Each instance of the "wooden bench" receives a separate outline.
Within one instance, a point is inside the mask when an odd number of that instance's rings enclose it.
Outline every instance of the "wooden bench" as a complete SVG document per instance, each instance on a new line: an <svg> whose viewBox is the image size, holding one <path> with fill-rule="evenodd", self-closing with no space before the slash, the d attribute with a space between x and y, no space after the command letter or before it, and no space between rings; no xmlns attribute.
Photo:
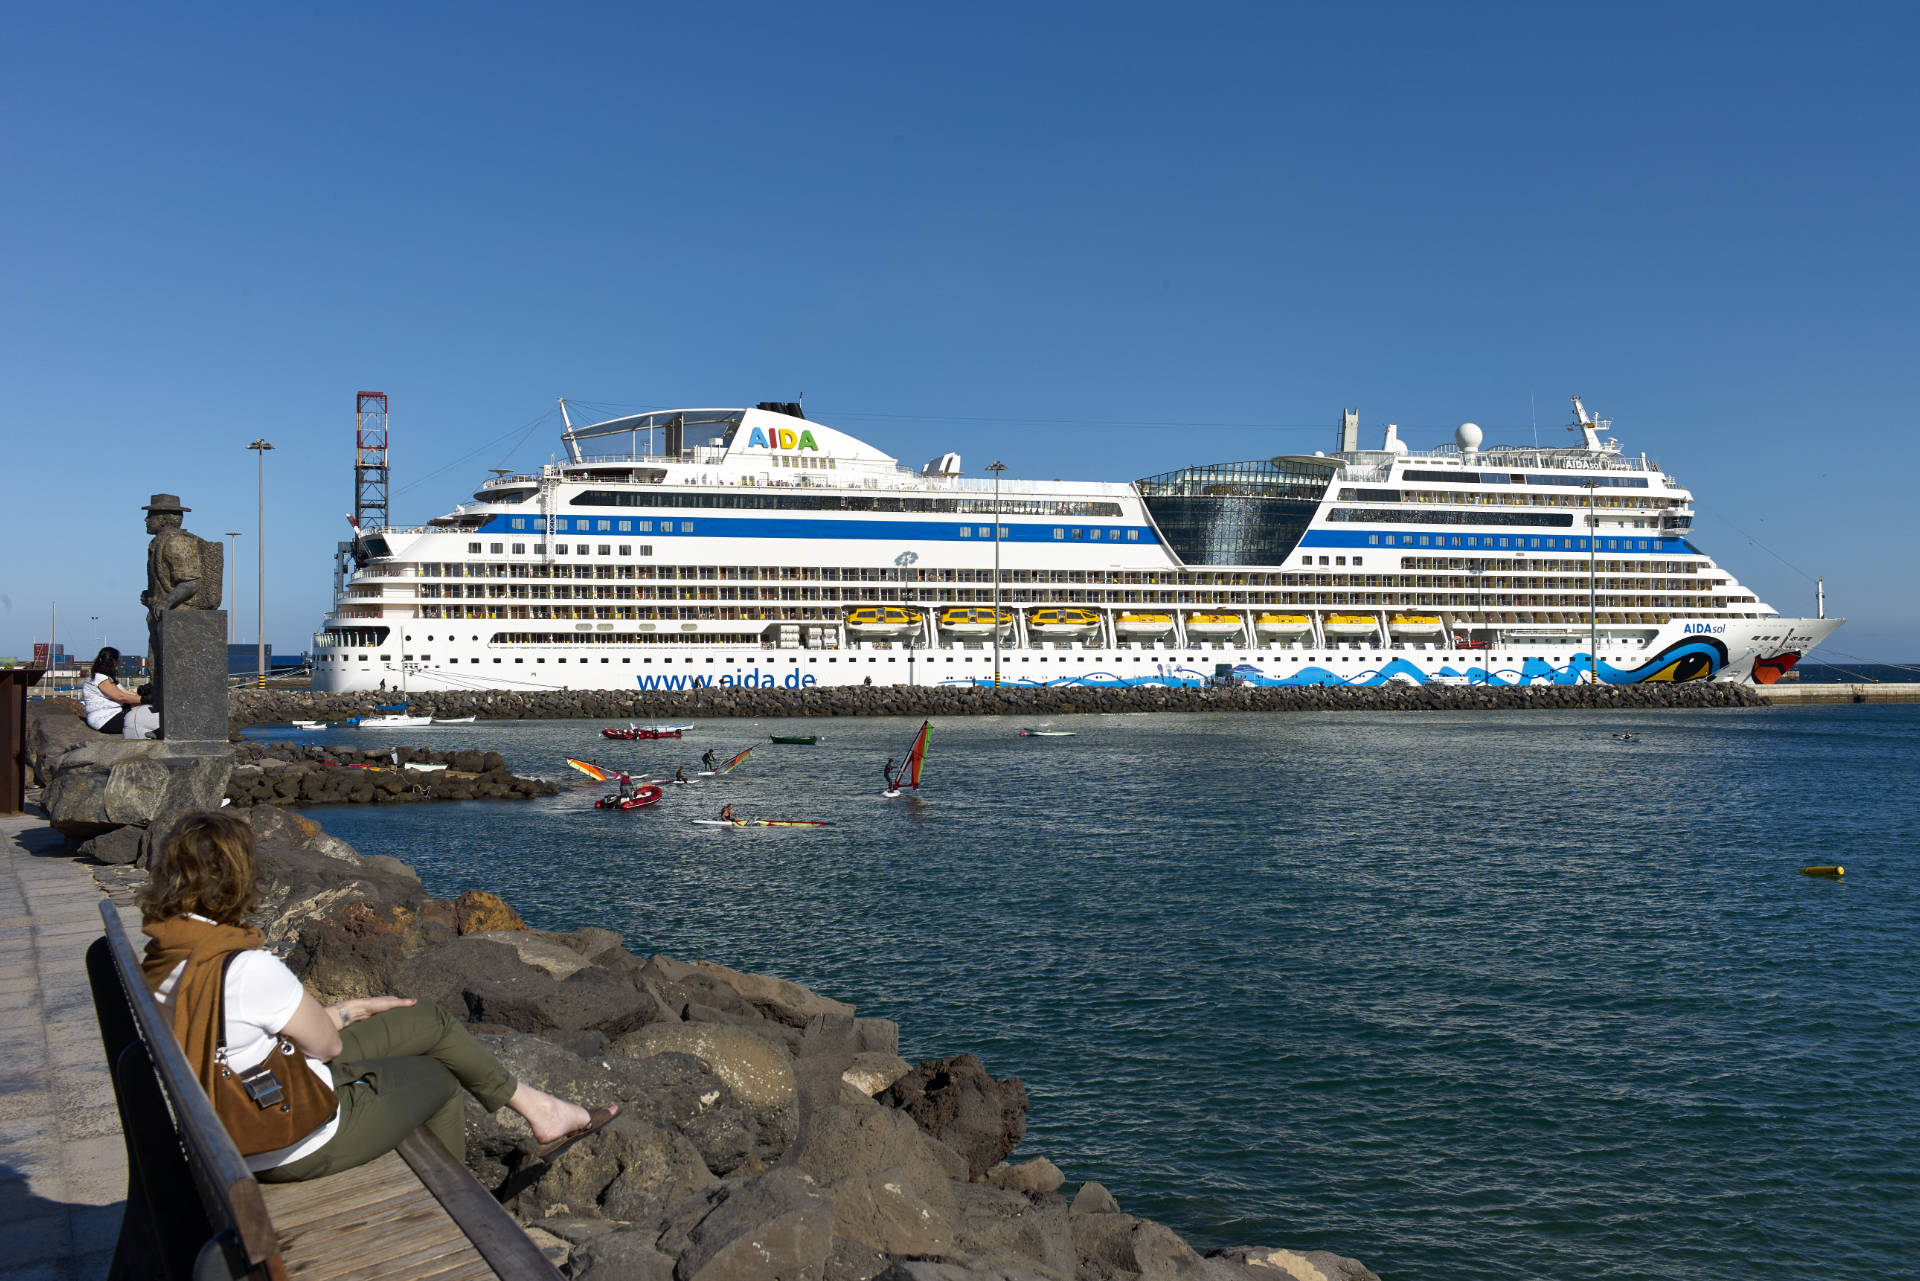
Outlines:
<svg viewBox="0 0 1920 1281"><path fill-rule="evenodd" d="M109 1276L111 1281L147 1278L235 1279L430 1278L436 1281L501 1278L559 1281L560 1275L515 1221L431 1133L417 1129L395 1152L355 1169L306 1183L264 1185L255 1180L222 1126L143 977L138 957L111 902L100 903L106 933L87 950L88 973L122 1124L129 1169L126 1209Z"/></svg>

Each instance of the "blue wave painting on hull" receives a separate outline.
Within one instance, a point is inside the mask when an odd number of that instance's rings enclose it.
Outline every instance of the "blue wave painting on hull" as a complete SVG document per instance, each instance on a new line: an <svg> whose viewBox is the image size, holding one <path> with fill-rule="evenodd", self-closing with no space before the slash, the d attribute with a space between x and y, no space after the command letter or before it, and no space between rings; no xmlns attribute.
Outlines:
<svg viewBox="0 0 1920 1281"><path fill-rule="evenodd" d="M1509 686L1537 684L1574 685L1586 680L1595 666L1586 653L1579 653L1563 666L1529 656L1518 669L1470 666L1464 671L1445 665L1430 675L1406 660L1395 658L1381 667L1345 676L1321 666L1306 666L1283 677L1270 676L1254 664L1236 664L1233 676L1250 686L1341 686L1374 687L1393 682L1427 684L1437 677L1445 682ZM1601 683L1624 684L1710 679L1727 661L1725 645L1714 639L1691 639L1674 643L1640 665L1622 668L1602 660L1596 665ZM1053 679L1002 678L1002 685L1128 687L1142 686L1205 687L1210 675L1188 667L1171 667L1148 675L1127 677L1103 671ZM959 678L939 682L944 685L991 685L991 679Z"/></svg>

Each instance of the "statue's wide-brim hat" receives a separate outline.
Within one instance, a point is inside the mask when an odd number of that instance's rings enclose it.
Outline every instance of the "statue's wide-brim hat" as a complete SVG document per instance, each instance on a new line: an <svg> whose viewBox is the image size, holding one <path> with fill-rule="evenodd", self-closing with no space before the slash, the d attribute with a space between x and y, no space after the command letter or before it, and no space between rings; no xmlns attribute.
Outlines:
<svg viewBox="0 0 1920 1281"><path fill-rule="evenodd" d="M151 496L150 503L142 509L150 513L157 512L186 513L192 510L181 505L179 497L173 494L156 493Z"/></svg>

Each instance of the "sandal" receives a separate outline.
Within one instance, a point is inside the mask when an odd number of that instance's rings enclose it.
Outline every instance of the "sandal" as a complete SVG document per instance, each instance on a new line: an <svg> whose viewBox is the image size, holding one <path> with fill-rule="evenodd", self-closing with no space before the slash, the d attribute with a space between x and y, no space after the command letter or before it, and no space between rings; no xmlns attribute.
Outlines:
<svg viewBox="0 0 1920 1281"><path fill-rule="evenodd" d="M562 1137L536 1149L536 1158L543 1160L550 1159L575 1143L599 1131L619 1114L618 1104L591 1110L588 1124L570 1132Z"/></svg>

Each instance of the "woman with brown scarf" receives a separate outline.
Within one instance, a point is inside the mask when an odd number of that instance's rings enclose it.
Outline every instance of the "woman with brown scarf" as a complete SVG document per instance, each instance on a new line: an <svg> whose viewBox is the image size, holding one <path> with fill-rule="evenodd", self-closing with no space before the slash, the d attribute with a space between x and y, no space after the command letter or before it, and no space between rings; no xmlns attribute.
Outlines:
<svg viewBox="0 0 1920 1281"><path fill-rule="evenodd" d="M236 815L208 811L183 818L156 862L142 896L144 931L151 937L142 968L158 1000L171 1011L174 1032L251 1168L264 1182L300 1181L351 1168L393 1149L414 1127L424 1124L459 1158L464 1152L462 1087L490 1110L507 1106L525 1118L544 1157L608 1123L618 1106L593 1112L514 1081L497 1061L436 1003L391 996L359 998L322 1007L284 964L261 948L262 934L243 923L254 899L252 828Z"/></svg>

